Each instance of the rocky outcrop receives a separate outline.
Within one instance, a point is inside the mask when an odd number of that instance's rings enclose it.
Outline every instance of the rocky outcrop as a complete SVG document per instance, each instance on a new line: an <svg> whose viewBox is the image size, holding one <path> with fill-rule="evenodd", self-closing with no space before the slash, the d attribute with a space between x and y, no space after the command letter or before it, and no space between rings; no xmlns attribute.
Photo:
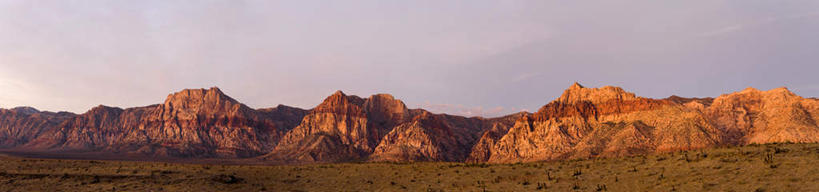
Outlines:
<svg viewBox="0 0 819 192"><path fill-rule="evenodd" d="M423 114L406 123L403 123L393 128L388 134L384 136L376 147L370 159L374 161L456 161L464 156L468 146L451 139L461 137L460 133L455 133L454 129L442 119L425 111Z"/></svg>
<svg viewBox="0 0 819 192"><path fill-rule="evenodd" d="M709 106L713 103L714 99L709 97L705 98L688 98L682 97L675 95L673 95L669 97L664 99L665 100L673 102L679 104L683 105L691 103L697 103L704 106L705 107Z"/></svg>
<svg viewBox="0 0 819 192"><path fill-rule="evenodd" d="M479 133L486 129L488 121L484 119L474 118L466 118L457 116L443 115L437 115L424 111L419 115L415 116L412 120L401 124L394 128L385 136L384 136L372 155L368 160L373 161L464 161L468 156L472 148L477 141Z"/></svg>
<svg viewBox="0 0 819 192"><path fill-rule="evenodd" d="M739 145L753 143L792 142L819 142L819 128L816 123L819 118L819 107L816 100L802 98L783 87L766 91L761 91L753 88L749 88L739 92L720 96L714 100L711 106L702 111L719 127L725 129L728 143Z"/></svg>
<svg viewBox="0 0 819 192"><path fill-rule="evenodd" d="M486 126L480 138L472 148L470 154L466 160L466 162L476 163L479 162L487 162L492 155L492 148L500 138L507 134L510 128L514 125L516 120L522 118L520 117L531 115L529 112L520 112L502 117L490 119L484 125Z"/></svg>
<svg viewBox="0 0 819 192"><path fill-rule="evenodd" d="M275 127L283 131L291 130L293 128L299 125L304 116L308 113L308 110L284 105L279 105L273 108L268 108L258 109L262 116L266 118L270 121L275 124Z"/></svg>
<svg viewBox="0 0 819 192"><path fill-rule="evenodd" d="M44 112L28 107L0 110L0 148L7 150L77 152L96 152L155 157L194 158L236 158L255 157L261 161L290 163L372 161L408 162L423 161L486 162L501 163L596 157L624 156L668 151L687 150L722 145L742 145L754 143L789 142L819 142L819 99L801 97L784 88L761 91L752 88L714 98L688 98L673 96L663 99L643 98L617 87L586 88L575 82L558 98L544 105L535 113L523 112L497 118L465 117L431 113L422 109L408 109L403 102L385 93L363 98L338 91L328 97L315 108L307 110L281 105L273 108L253 109L229 97L217 88L203 89L189 89L170 94L162 104L124 109L100 105L82 114Z"/></svg>
<svg viewBox="0 0 819 192"><path fill-rule="evenodd" d="M586 88L578 83L574 83L567 89L564 92L555 102L563 103L572 104L580 102L589 102L593 104L597 104L614 100L619 101L629 101L638 99L634 93L626 92L621 87L606 86L599 88Z"/></svg>
<svg viewBox="0 0 819 192"><path fill-rule="evenodd" d="M622 156L666 151L685 150L721 145L741 145L753 143L792 142L818 142L819 132L816 123L819 112L816 100L802 98L784 88L762 91L750 88L740 92L724 95L717 98L686 98L675 96L660 100L638 97L617 87L587 88L575 83L564 92L561 97L541 108L537 113L520 118L508 132L499 137L489 151L488 162L516 162L604 156ZM479 143L474 152L487 148L487 143Z"/></svg>
<svg viewBox="0 0 819 192"><path fill-rule="evenodd" d="M83 114L63 121L31 142L27 143L24 147L34 149L69 151L100 151L164 157L251 157L270 152L283 134L294 126L292 122L303 117L304 110L282 106L276 108L257 110L252 109L227 96L217 88L209 89L189 89L169 95L164 104L124 109L104 106L96 107Z"/></svg>
<svg viewBox="0 0 819 192"><path fill-rule="evenodd" d="M388 132L390 128L398 122L392 120L401 120L405 114L409 112L403 104L388 95L377 95L367 99L363 99L357 96L349 96L338 90L337 92L328 97L319 105L310 111L302 120L301 124L286 134L282 140L276 148L275 152L267 157L301 161L335 161L341 159L360 159L366 154L371 153L380 138ZM336 153L337 148L344 148L343 153ZM304 144L312 144L305 148ZM323 155L326 153L334 153L331 155Z"/></svg>
<svg viewBox="0 0 819 192"><path fill-rule="evenodd" d="M600 156L618 156L659 151L682 150L699 148L716 145L722 143L721 131L712 125L697 111L669 101L638 97L617 87L587 88L574 84L559 98L541 108L538 112L518 119L514 126L492 147L488 162L510 162L533 161Z"/></svg>
<svg viewBox="0 0 819 192"><path fill-rule="evenodd" d="M284 138L272 153L266 155L261 159L291 162L328 162L351 161L464 161L469 155L472 148L485 130L496 124L502 124L499 119L468 118L442 114L435 114L419 109L407 109L404 103L387 94L378 94L365 98L350 96L338 91L326 99L306 116L298 126L286 134Z"/></svg>
<svg viewBox="0 0 819 192"><path fill-rule="evenodd" d="M19 107L11 109L0 109L0 147L7 148L21 146L40 136L45 132L51 131L62 122L77 115L65 112L56 113L50 112L42 112L30 107Z"/></svg>

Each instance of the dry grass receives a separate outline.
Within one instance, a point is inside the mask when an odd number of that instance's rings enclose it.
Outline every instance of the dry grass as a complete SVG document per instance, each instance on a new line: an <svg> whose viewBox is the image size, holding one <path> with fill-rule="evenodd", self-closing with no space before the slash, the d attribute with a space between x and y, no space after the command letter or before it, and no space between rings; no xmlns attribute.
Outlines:
<svg viewBox="0 0 819 192"><path fill-rule="evenodd" d="M403 164L377 163L353 163L286 166L236 165L213 165L147 162L69 160L33 159L13 157L0 157L0 191L123 191L283 191L502 191L693 191L819 191L819 148L819 144L770 144L740 147L711 149L644 156L516 164L411 163Z"/></svg>

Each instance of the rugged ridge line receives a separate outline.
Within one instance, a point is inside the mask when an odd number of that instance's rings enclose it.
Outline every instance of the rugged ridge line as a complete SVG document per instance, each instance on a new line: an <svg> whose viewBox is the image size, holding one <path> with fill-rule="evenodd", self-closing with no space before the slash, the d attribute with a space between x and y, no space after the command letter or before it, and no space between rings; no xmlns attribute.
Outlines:
<svg viewBox="0 0 819 192"><path fill-rule="evenodd" d="M754 143L789 142L819 142L819 99L800 97L784 87L765 91L751 88L713 98L687 98L676 96L661 99L643 98L617 87L586 88L576 82L565 90L561 96L543 106L535 113L522 112L496 118L465 117L432 113L422 109L410 109L401 101L388 94L377 94L364 98L336 91L313 109L306 110L282 105L272 108L253 109L228 96L216 87L205 89L186 89L169 95L162 104L124 109L100 105L82 114L45 112L28 107L0 110L0 150L75 154L98 153L156 158L252 158L256 161L275 163L347 162L352 161L400 162L433 161L508 163L578 158L624 156L670 151L686 150L725 145L744 145Z"/></svg>
<svg viewBox="0 0 819 192"><path fill-rule="evenodd" d="M73 116L44 129L37 137L26 143L18 143L19 148L38 151L69 152L97 152L120 153L152 157L215 157L226 158L253 157L269 152L285 132L293 127L292 119L300 119L305 110L283 106L270 109L254 110L225 95L220 89L214 87L209 89L188 89L169 95L163 104L123 109L104 106L98 106L85 113Z"/></svg>

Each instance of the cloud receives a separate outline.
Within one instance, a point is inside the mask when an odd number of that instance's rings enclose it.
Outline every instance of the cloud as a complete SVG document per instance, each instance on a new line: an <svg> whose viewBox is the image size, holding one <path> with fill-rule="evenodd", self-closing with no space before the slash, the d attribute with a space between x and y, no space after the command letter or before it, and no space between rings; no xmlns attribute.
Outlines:
<svg viewBox="0 0 819 192"><path fill-rule="evenodd" d="M720 35L734 32L746 29L746 28L750 28L762 26L774 23L780 21L785 20L806 18L815 16L819 14L819 12L811 12L807 13L792 14L776 17L768 17L764 19L756 21L745 23L740 23L724 26L716 29L701 33L697 36L706 37L716 36Z"/></svg>
<svg viewBox="0 0 819 192"><path fill-rule="evenodd" d="M529 72L527 73L522 73L514 77L511 82L519 82L524 81L537 76L541 74L537 73Z"/></svg>
<svg viewBox="0 0 819 192"><path fill-rule="evenodd" d="M730 25L726 26L713 30L701 33L697 36L706 37L716 36L719 35L729 33L741 30L746 27L744 24L733 24L735 25Z"/></svg>
<svg viewBox="0 0 819 192"><path fill-rule="evenodd" d="M479 116L480 117L496 117L508 114L506 112L514 109L509 109L499 106L491 108L485 108L482 106L474 106L470 107L459 104L433 104L428 101L418 107L431 111L435 113L443 113L471 117Z"/></svg>
<svg viewBox="0 0 819 192"><path fill-rule="evenodd" d="M14 80L16 79L5 78L7 75L0 74L0 93L0 108L11 108L16 107L20 105L24 99L32 97L43 100L48 99L43 91L34 88L37 88L22 81ZM30 96L23 93L35 93L38 95Z"/></svg>
<svg viewBox="0 0 819 192"><path fill-rule="evenodd" d="M495 111L515 112L520 109L536 109L555 97L574 81L588 82L595 85L618 85L648 97L665 97L672 94L695 96L714 96L737 87L771 87L814 83L819 55L814 53L819 42L815 36L819 28L816 18L818 2L743 1L657 2L639 1L599 2L573 1L536 1L509 3L482 1L466 4L450 1L432 4L414 1L398 2L321 3L302 1L205 1L194 3L176 3L168 1L85 1L81 3L60 1L37 2L21 1L0 1L0 71L0 104L7 106L27 105L43 110L65 110L83 112L99 104L123 107L143 106L161 102L166 94L183 89L218 86L231 96L253 107L268 107L283 104L305 108L313 107L327 94L340 89L365 94L390 92L414 107L426 101L461 105L438 106L437 112L472 115L493 116ZM703 38L696 35L721 37L741 33L741 38ZM818 95L819 91L805 89L804 95Z"/></svg>

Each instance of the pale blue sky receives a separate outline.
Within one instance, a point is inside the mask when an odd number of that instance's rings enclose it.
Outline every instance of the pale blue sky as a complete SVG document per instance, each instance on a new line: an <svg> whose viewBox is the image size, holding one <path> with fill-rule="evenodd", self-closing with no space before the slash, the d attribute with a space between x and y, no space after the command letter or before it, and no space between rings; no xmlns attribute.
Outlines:
<svg viewBox="0 0 819 192"><path fill-rule="evenodd" d="M0 0L0 107L31 106L45 110L83 112L98 104L129 107L161 103L169 93L183 89L218 86L229 95L255 108L272 107L280 103L310 109L335 90L363 96L379 93L391 93L412 107L469 116L495 116L524 110L533 111L557 97L574 81L590 87L609 85L620 86L641 96L661 98L673 95L704 97L741 90L750 86L767 89L784 86L805 97L819 96L819 1L768 1L746 0L724 1L446 1L143 1L60 1Z"/></svg>

